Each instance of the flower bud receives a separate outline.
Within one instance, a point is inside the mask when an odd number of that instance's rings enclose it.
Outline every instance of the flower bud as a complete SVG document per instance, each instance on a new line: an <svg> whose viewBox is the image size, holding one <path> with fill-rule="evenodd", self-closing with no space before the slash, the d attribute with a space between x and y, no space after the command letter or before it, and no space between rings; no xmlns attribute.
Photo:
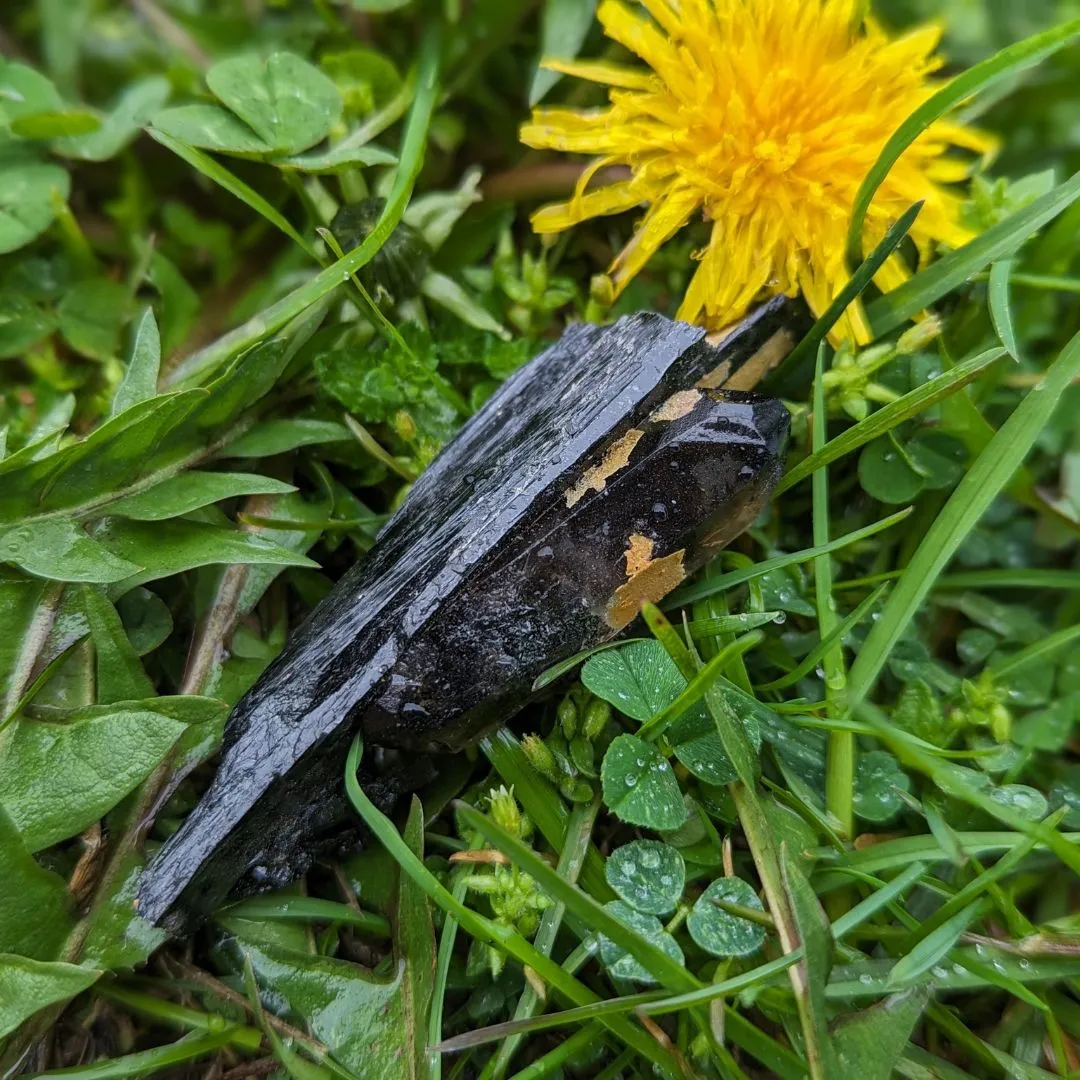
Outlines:
<svg viewBox="0 0 1080 1080"><path fill-rule="evenodd" d="M491 791L489 796L490 802L490 816L494 822L507 832L516 837L521 837L523 833L521 812L511 790L507 790L504 785Z"/></svg>
<svg viewBox="0 0 1080 1080"><path fill-rule="evenodd" d="M521 744L522 749L533 768L542 775L553 782L558 782L559 772L555 757L547 745L536 734L531 734L524 737Z"/></svg>
<svg viewBox="0 0 1080 1080"><path fill-rule="evenodd" d="M596 739L604 730L611 717L611 707L609 703L599 698L594 698L586 709L583 726L583 735L591 741Z"/></svg>
<svg viewBox="0 0 1080 1080"><path fill-rule="evenodd" d="M561 727L567 739L572 739L577 731L578 712L572 699L568 695L560 701L557 711L557 717Z"/></svg>
<svg viewBox="0 0 1080 1080"><path fill-rule="evenodd" d="M919 351L941 335L943 327L941 320L936 316L931 315L921 320L902 334L897 343L895 351L900 355L910 355Z"/></svg>

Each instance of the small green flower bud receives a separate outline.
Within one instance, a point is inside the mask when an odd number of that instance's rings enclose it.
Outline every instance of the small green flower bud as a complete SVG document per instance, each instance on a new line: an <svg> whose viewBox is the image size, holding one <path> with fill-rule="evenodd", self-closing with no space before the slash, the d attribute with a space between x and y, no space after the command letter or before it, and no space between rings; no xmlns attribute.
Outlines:
<svg viewBox="0 0 1080 1080"><path fill-rule="evenodd" d="M547 745L536 734L531 734L524 737L522 741L522 749L533 768L543 776L554 783L558 783L560 778L560 772L554 755Z"/></svg>
<svg viewBox="0 0 1080 1080"><path fill-rule="evenodd" d="M521 837L523 832L521 812L511 790L507 790L503 785L496 790L492 790L490 794L490 816L495 823L515 837Z"/></svg>
<svg viewBox="0 0 1080 1080"><path fill-rule="evenodd" d="M582 803L590 802L593 797L593 789L586 780L567 777L560 785L560 793L571 802Z"/></svg>
<svg viewBox="0 0 1080 1080"><path fill-rule="evenodd" d="M568 695L560 701L557 711L557 717L561 727L567 739L572 739L577 732L578 720L578 714L576 706Z"/></svg>
<svg viewBox="0 0 1080 1080"><path fill-rule="evenodd" d="M917 323L900 336L896 346L896 353L900 355L910 355L919 351L941 335L943 327L941 320L935 316L929 316Z"/></svg>
<svg viewBox="0 0 1080 1080"><path fill-rule="evenodd" d="M591 701L586 710L583 726L583 736L591 741L596 739L604 730L611 717L612 710L609 703L596 697Z"/></svg>

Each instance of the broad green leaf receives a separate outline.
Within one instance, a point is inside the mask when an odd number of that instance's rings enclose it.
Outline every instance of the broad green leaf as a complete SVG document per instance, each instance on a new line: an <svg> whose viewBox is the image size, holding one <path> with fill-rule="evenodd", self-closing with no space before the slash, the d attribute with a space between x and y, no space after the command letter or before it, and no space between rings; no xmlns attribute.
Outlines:
<svg viewBox="0 0 1080 1080"><path fill-rule="evenodd" d="M939 927L916 944L912 950L898 960L889 972L887 984L890 989L904 986L928 971L933 972L934 967L947 956L971 923L985 908L985 902L980 899L963 908Z"/></svg>
<svg viewBox="0 0 1080 1080"><path fill-rule="evenodd" d="M890 504L899 504L911 502L924 488L923 479L915 469L899 443L889 434L868 444L860 455L858 465L858 476L861 486L871 497Z"/></svg>
<svg viewBox="0 0 1080 1080"><path fill-rule="evenodd" d="M192 471L178 474L142 492L127 497L109 505L107 510L110 514L142 521L157 521L177 517L196 509L239 496L257 494L284 494L295 490L294 486L272 478L251 474Z"/></svg>
<svg viewBox="0 0 1080 1080"><path fill-rule="evenodd" d="M0 1039L12 1032L35 1013L46 1006L69 999L94 983L102 973L96 970L59 962L44 962L10 954L0 954Z"/></svg>
<svg viewBox="0 0 1080 1080"><path fill-rule="evenodd" d="M27 157L0 158L0 254L17 250L37 238L51 223L55 215L54 198L65 202L70 194L70 177L62 167Z"/></svg>
<svg viewBox="0 0 1080 1080"><path fill-rule="evenodd" d="M119 349L120 331L128 315L129 293L125 287L112 279L102 277L87 279L77 283L66 293L57 308L58 328L69 345L77 352L91 359L102 361L115 357Z"/></svg>
<svg viewBox="0 0 1080 1080"><path fill-rule="evenodd" d="M112 401L110 416L116 416L135 404L149 399L155 396L161 355L161 342L156 320L151 307L147 306L135 324L135 329L126 369Z"/></svg>
<svg viewBox="0 0 1080 1080"><path fill-rule="evenodd" d="M22 117L44 112L58 111L64 108L64 100L51 80L28 64L0 58L0 123L7 124Z"/></svg>
<svg viewBox="0 0 1080 1080"><path fill-rule="evenodd" d="M900 792L911 791L911 780L901 768L895 757L886 751L877 750L860 754L857 760L854 782L854 808L858 818L875 823L882 823L894 817L904 805Z"/></svg>
<svg viewBox="0 0 1080 1080"><path fill-rule="evenodd" d="M673 702L686 687L686 682L660 643L653 640L644 640L595 654L587 660L581 671L581 680L590 691L613 705L627 716L642 722L647 721Z"/></svg>
<svg viewBox="0 0 1080 1080"><path fill-rule="evenodd" d="M511 340L512 335L482 304L471 296L463 287L450 277L434 271L429 271L424 277L420 287L424 296L436 303L468 325L485 332L492 333L505 341Z"/></svg>
<svg viewBox="0 0 1080 1080"><path fill-rule="evenodd" d="M0 800L32 852L79 833L100 818L145 779L183 733L185 725L165 715L148 710L108 709L77 714L60 724L22 718L14 720L0 735Z"/></svg>
<svg viewBox="0 0 1080 1080"><path fill-rule="evenodd" d="M317 564L257 534L184 519L173 519L167 523L145 522L111 517L95 533L95 539L112 554L142 568L115 584L111 594L117 596L139 584L202 566L223 563L313 567Z"/></svg>
<svg viewBox="0 0 1080 1080"><path fill-rule="evenodd" d="M249 433L222 449L219 456L229 458L252 458L272 456L306 446L342 441L351 441L353 437L345 426L336 422L301 418L267 420Z"/></svg>
<svg viewBox="0 0 1080 1080"><path fill-rule="evenodd" d="M894 1074L894 1069L929 998L929 987L917 987L899 994L893 995L863 1011L841 1017L829 1035L833 1051L833 1065L835 1080L889 1080Z"/></svg>
<svg viewBox="0 0 1080 1080"><path fill-rule="evenodd" d="M342 108L340 95L334 83L317 68L293 53L279 52L264 60L254 55L236 57L218 62L206 73L207 84L218 99L246 124L272 150L298 154L321 141L340 116Z"/></svg>
<svg viewBox="0 0 1080 1080"><path fill-rule="evenodd" d="M262 139L248 126L225 109L211 104L191 104L163 109L153 116L153 131L162 133L179 142L202 149L231 154L262 156L272 151L273 147Z"/></svg>
<svg viewBox="0 0 1080 1080"><path fill-rule="evenodd" d="M687 921L687 928L696 945L712 955L720 957L743 957L756 952L764 942L766 935L765 929L757 923L725 911L712 901L719 901L764 911L761 901L748 882L736 877L721 877L712 882L696 901Z"/></svg>
<svg viewBox="0 0 1080 1080"><path fill-rule="evenodd" d="M151 924L139 915L135 906L139 881L145 861L142 852L134 850L125 853L110 875L106 895L96 894L93 908L86 916L86 935L81 954L82 963L107 970L133 967L146 961L153 952L168 939L166 932Z"/></svg>
<svg viewBox="0 0 1080 1080"><path fill-rule="evenodd" d="M80 526L66 519L50 519L23 526L9 527L0 533L0 561L11 563L36 576L64 581L103 583L116 582L140 571L140 566L112 552L87 535Z"/></svg>
<svg viewBox="0 0 1080 1080"><path fill-rule="evenodd" d="M51 607L43 608L47 585L42 579L17 576L0 578L0 627L4 627L0 639L0 719L6 716L20 698L30 678L38 646L47 634L54 612Z"/></svg>
<svg viewBox="0 0 1080 1080"><path fill-rule="evenodd" d="M155 75L133 82L124 88L113 107L102 117L100 127L91 133L56 140L52 149L62 156L79 160L99 162L115 157L136 137L139 132L164 105L170 93L170 83L163 76Z"/></svg>
<svg viewBox="0 0 1080 1080"><path fill-rule="evenodd" d="M890 596L878 620L871 629L849 672L847 699L852 709L870 692L891 651L966 536L990 506L994 498L1009 483L1053 413L1061 395L1080 371L1080 335L1076 336L1052 364L1036 388L1025 397L977 458L931 525Z"/></svg>
<svg viewBox="0 0 1080 1080"><path fill-rule="evenodd" d="M542 65L545 58L568 60L576 58L592 25L596 9L596 0L546 0L541 18L540 49L540 66L534 74L529 92L529 106L537 105L561 77L559 73L544 69Z"/></svg>
<svg viewBox="0 0 1080 1080"><path fill-rule="evenodd" d="M55 317L24 294L6 289L0 295L0 359L4 359L21 356L35 344L50 334L55 327Z"/></svg>
<svg viewBox="0 0 1080 1080"><path fill-rule="evenodd" d="M0 889L0 952L14 953L40 960L56 958L72 926L73 899L64 880L56 873L41 866L30 853L14 822L0 804Z"/></svg>
<svg viewBox="0 0 1080 1080"><path fill-rule="evenodd" d="M679 964L684 964L683 953L675 939L665 931L659 919L654 916L640 912L622 901L616 900L604 905L606 911L624 925L628 927ZM600 956L605 966L612 976L644 984L653 984L657 981L651 972L625 950L610 939L601 934L599 938Z"/></svg>
<svg viewBox="0 0 1080 1080"><path fill-rule="evenodd" d="M668 844L650 840L635 840L614 850L605 862L605 876L608 883L620 898L636 910L647 914L660 915L674 911L682 895L685 883L685 862L679 851Z"/></svg>
<svg viewBox="0 0 1080 1080"><path fill-rule="evenodd" d="M605 754L601 772L604 803L623 821L656 830L672 830L682 825L688 815L677 780L669 763L653 745L631 735L623 734L616 737Z"/></svg>
<svg viewBox="0 0 1080 1080"><path fill-rule="evenodd" d="M730 783L737 778L737 772L727 752L713 716L703 704L685 713L671 725L666 735L679 761L698 778L713 786L720 786ZM760 746L760 731L752 715L744 714L741 720L755 746Z"/></svg>
<svg viewBox="0 0 1080 1080"><path fill-rule="evenodd" d="M158 648L169 636L173 628L172 615L167 605L157 594L143 587L137 587L124 594L116 603L116 608L122 620L125 632L138 656L144 656Z"/></svg>
<svg viewBox="0 0 1080 1080"><path fill-rule="evenodd" d="M82 604L89 626L96 656L97 703L101 705L152 697L154 689L126 633L115 608L98 590L91 586L83 586L81 590Z"/></svg>
<svg viewBox="0 0 1080 1080"><path fill-rule="evenodd" d="M355 963L257 942L247 935L239 939L238 947L250 962L259 988L265 995L283 1003L308 1024L312 1035L329 1047L339 1062L359 1076L390 1077L402 1076L403 1018L400 1008L405 972L400 966L391 980L376 977Z"/></svg>
<svg viewBox="0 0 1080 1080"><path fill-rule="evenodd" d="M1008 807L1032 821L1037 821L1045 817L1049 809L1048 799L1039 791L1029 785L1017 784L1008 784L989 790L989 798L1000 805Z"/></svg>

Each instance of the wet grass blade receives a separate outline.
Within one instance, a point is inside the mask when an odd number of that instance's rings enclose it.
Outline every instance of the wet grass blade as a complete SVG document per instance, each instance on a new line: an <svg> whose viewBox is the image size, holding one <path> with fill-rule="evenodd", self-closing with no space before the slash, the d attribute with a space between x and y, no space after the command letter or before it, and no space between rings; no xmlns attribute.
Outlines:
<svg viewBox="0 0 1080 1080"><path fill-rule="evenodd" d="M1075 336L1049 368L1040 384L1018 405L968 471L933 522L889 598L879 620L873 626L849 673L848 706L852 710L871 691L893 648L960 545L1001 490L1005 488L1026 457L1074 377L1080 373L1080 335Z"/></svg>
<svg viewBox="0 0 1080 1080"><path fill-rule="evenodd" d="M964 285L973 275L995 261L1011 256L1021 244L1080 197L1080 171L1054 189L990 228L965 245L948 253L892 291L874 301L866 311L876 337L886 334L929 307L953 290Z"/></svg>
<svg viewBox="0 0 1080 1080"><path fill-rule="evenodd" d="M854 263L861 255L863 226L866 214L880 185L909 146L935 122L977 93L1038 63L1080 36L1080 18L1032 36L1002 50L957 76L939 90L909 116L889 139L861 184L854 201L848 235L847 248Z"/></svg>
<svg viewBox="0 0 1080 1080"><path fill-rule="evenodd" d="M908 507L874 523L836 538L827 544L768 559L753 565L710 578L676 591L664 603L664 609L676 608L711 595L722 592L781 568L802 563L861 542L901 522L911 514L912 508Z"/></svg>
<svg viewBox="0 0 1080 1080"><path fill-rule="evenodd" d="M991 266L988 290L988 300L991 319L996 333L1011 357L1018 362L1021 358L1009 298L1010 279L1014 260L1005 259L996 262Z"/></svg>
<svg viewBox="0 0 1080 1080"><path fill-rule="evenodd" d="M914 223L923 205L919 202L910 206L890 228L877 246L862 262L837 296L807 334L784 360L769 376L764 385L766 390L778 386L786 373L798 371L801 364L814 354L849 306L862 294L885 262L901 243Z"/></svg>

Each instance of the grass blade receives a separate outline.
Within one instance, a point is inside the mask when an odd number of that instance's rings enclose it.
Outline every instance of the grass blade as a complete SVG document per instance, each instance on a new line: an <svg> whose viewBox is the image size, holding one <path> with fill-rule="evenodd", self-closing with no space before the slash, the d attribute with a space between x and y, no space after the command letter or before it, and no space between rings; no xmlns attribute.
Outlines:
<svg viewBox="0 0 1080 1080"><path fill-rule="evenodd" d="M983 450L930 527L872 629L852 667L848 687L848 706L851 710L868 695L897 641L968 533L1019 468L1075 375L1080 374L1080 335L1076 335L1050 367L1039 385L1024 399Z"/></svg>
<svg viewBox="0 0 1080 1080"><path fill-rule="evenodd" d="M923 205L920 201L912 205L891 227L877 246L862 262L844 287L804 338L769 376L765 384L766 389L778 385L785 373L797 371L806 358L812 356L847 309L863 292L888 258L903 240L914 223Z"/></svg>
<svg viewBox="0 0 1080 1080"><path fill-rule="evenodd" d="M1063 183L984 232L973 240L939 259L894 290L874 301L867 309L867 315L876 337L888 333L966 282L976 273L994 261L1011 256L1020 245L1045 224L1059 214L1080 196L1080 171Z"/></svg>
<svg viewBox="0 0 1080 1080"><path fill-rule="evenodd" d="M909 507L871 524L832 540L827 544L776 557L705 580L679 590L670 595L664 605L666 609L675 608L729 589L764 575L776 569L805 562L858 543L905 520L913 510Z"/></svg>
<svg viewBox="0 0 1080 1080"><path fill-rule="evenodd" d="M1005 355L1005 349L994 347L965 360L873 413L824 445L821 450L810 455L790 470L780 481L774 494L779 495L823 467L850 453L971 383L989 366Z"/></svg>
<svg viewBox="0 0 1080 1080"><path fill-rule="evenodd" d="M990 314L995 331L1012 358L1017 361L1021 360L1009 299L1009 289L1013 260L1005 259L992 264L989 277L988 296Z"/></svg>
<svg viewBox="0 0 1080 1080"><path fill-rule="evenodd" d="M863 223L877 189L909 146L934 123L969 98L983 90L1038 63L1080 36L1080 18L1032 36L1002 50L957 76L926 101L907 118L885 144L878 158L862 182L854 200L847 244L853 262L861 255Z"/></svg>

